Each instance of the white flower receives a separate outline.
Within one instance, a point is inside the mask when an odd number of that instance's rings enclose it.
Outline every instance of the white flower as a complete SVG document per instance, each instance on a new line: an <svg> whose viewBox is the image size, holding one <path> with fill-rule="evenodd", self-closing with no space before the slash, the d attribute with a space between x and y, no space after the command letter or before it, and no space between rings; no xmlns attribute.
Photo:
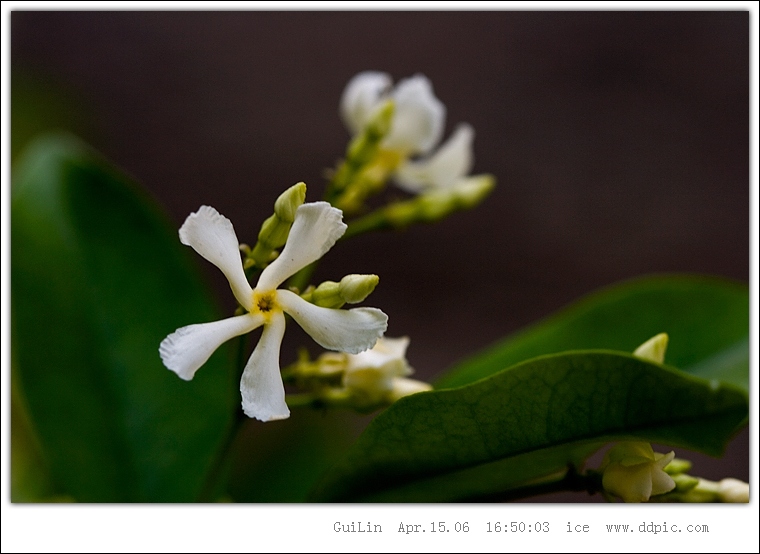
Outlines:
<svg viewBox="0 0 760 554"><path fill-rule="evenodd" d="M408 337L379 339L373 348L357 354L347 356L346 365L343 380L344 389L350 390L359 404L367 407L391 403L402 397L419 392L432 389L430 384L406 378L414 372L408 363L405 356L409 341Z"/></svg>
<svg viewBox="0 0 760 554"><path fill-rule="evenodd" d="M291 291L277 288L281 283L304 267L322 257L345 232L346 226L342 221L342 213L325 202L302 204L298 209L286 243L279 257L262 271L256 288L251 288L246 278L239 252L238 241L231 222L211 207L205 205L188 217L179 231L180 240L221 270L229 282L236 299L248 313L215 322L191 325L179 329L162 341L159 351L164 364L183 379L189 380L223 342L263 326L262 335L243 371L240 386L243 409L247 416L267 421L290 417L279 367L279 350L285 327L285 313L289 314L315 341L325 348L356 354L373 346L387 328L387 316L376 308L357 308L349 310L322 308L309 303Z"/></svg>
<svg viewBox="0 0 760 554"><path fill-rule="evenodd" d="M474 133L472 127L466 124L460 124L451 137L430 156L421 160L411 161L410 157L428 154L441 140L445 124L445 106L434 96L431 83L423 74L402 80L391 90L392 78L386 73L368 71L360 73L350 80L341 99L341 114L346 125L355 135L361 132L384 102L392 99L395 107L389 133L381 142L384 158L392 166L394 179L402 189L414 194L434 190L449 189L463 184L473 165L472 144Z"/></svg>
<svg viewBox="0 0 760 554"><path fill-rule="evenodd" d="M612 448L606 456L602 482L604 489L628 502L646 502L652 496L669 492L675 488L675 482L663 469L675 456L674 451L667 454L654 453L650 444L645 442L623 442Z"/></svg>

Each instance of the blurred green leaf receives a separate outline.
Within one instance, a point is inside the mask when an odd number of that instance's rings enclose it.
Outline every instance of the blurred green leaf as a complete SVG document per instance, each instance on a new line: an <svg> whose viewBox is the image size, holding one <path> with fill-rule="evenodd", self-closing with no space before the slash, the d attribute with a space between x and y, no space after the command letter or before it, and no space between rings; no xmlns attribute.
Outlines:
<svg viewBox="0 0 760 554"><path fill-rule="evenodd" d="M630 352L656 334L666 332L670 338L666 356L667 363L684 371L709 379L717 379L748 389L749 345L749 296L747 286L717 278L686 275L671 275L640 278L615 285L592 294L539 323L535 324L455 366L436 383L436 388L458 387L488 376L517 363L537 356L577 349L608 349Z"/></svg>
<svg viewBox="0 0 760 554"><path fill-rule="evenodd" d="M13 380L26 405L30 423L42 449L57 491L84 502L192 501L197 498L227 432L237 398L228 351L218 351L191 382L184 382L162 365L158 353L159 342L177 327L220 318L188 252L179 242L176 229L159 210L154 202L136 185L71 136L53 135L33 143L14 169L11 211L11 271L13 355L18 369Z"/></svg>
<svg viewBox="0 0 760 554"><path fill-rule="evenodd" d="M534 358L461 388L420 393L400 400L375 419L343 460L326 474L312 495L314 501L453 501L504 491L579 462L609 440L647 440L717 455L748 414L748 395L738 387L697 378L669 367L656 365L624 353L604 351L579 351Z"/></svg>

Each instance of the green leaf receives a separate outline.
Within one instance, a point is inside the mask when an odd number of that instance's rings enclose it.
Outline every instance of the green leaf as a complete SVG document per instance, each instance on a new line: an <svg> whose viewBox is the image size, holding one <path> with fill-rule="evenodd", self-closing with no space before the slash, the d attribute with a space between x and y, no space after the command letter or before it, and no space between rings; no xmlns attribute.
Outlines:
<svg viewBox="0 0 760 554"><path fill-rule="evenodd" d="M488 376L517 363L537 356L577 349L608 349L630 352L654 335L664 332L670 336L665 361L672 366L701 377L729 382L748 390L749 346L749 297L747 286L717 278L694 276L674 275L641 278L616 285L592 294L558 313L510 337L479 354L457 365L436 383L436 388L458 387Z"/></svg>
<svg viewBox="0 0 760 554"><path fill-rule="evenodd" d="M220 318L187 248L180 245L175 228L141 189L73 137L56 135L35 142L22 158L14 176L11 212L12 335L17 372L13 380L25 403L29 418L58 493L86 502L176 502L196 499L228 429L235 404L233 369L224 352L217 352L191 382L184 382L162 365L157 348L164 337L181 326Z"/></svg>
<svg viewBox="0 0 760 554"><path fill-rule="evenodd" d="M690 376L675 369L650 363L627 354L607 351L580 351L534 358L464 387L422 393L403 398L375 419L341 463L331 468L314 491L313 501L453 501L505 490L563 469L569 463L577 464L606 441L614 440L648 440L718 455L741 421L748 416L748 398L742 389Z"/></svg>

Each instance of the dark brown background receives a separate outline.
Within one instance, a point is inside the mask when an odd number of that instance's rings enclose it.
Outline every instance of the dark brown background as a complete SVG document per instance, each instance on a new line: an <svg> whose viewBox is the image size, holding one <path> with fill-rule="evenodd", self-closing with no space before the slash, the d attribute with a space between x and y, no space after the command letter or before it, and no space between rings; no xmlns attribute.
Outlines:
<svg viewBox="0 0 760 554"><path fill-rule="evenodd" d="M64 109L53 115L14 112L14 141L24 128L46 128L61 120L141 182L164 204L177 225L202 204L211 204L233 221L241 241L252 242L278 193L299 180L307 181L310 201L319 199L324 188L323 170L343 154L348 136L338 117L338 101L348 78L365 69L385 70L397 79L421 72L428 76L447 111L447 134L461 120L475 126L475 171L495 174L499 186L483 206L435 225L364 237L339 245L325 257L317 279L338 279L348 273L378 273L382 282L367 304L380 307L390 316L389 336L410 335L409 359L422 378L430 378L451 364L598 287L649 272L695 272L721 275L747 282L749 273L749 13L745 12L52 12L13 12L11 19L12 102L19 106L41 92L60 98ZM731 445L732 475L748 480L747 432ZM234 302L221 275L205 264L223 307L232 309ZM283 364L290 362L294 346L306 340L290 327L283 351ZM700 475L725 477L726 463L701 467Z"/></svg>

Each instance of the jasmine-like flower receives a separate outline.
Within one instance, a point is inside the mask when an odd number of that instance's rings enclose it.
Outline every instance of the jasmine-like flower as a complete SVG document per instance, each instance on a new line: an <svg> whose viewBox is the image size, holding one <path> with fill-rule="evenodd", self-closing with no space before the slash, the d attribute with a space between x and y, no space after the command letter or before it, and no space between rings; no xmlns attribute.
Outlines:
<svg viewBox="0 0 760 554"><path fill-rule="evenodd" d="M326 348L355 354L372 347L387 327L387 316L377 308L334 309L315 306L288 290L277 288L281 283L304 267L322 257L345 232L346 226L342 221L342 213L325 202L302 204L297 210L287 241L279 257L263 270L255 288L251 288L245 276L237 238L231 222L211 207L203 206L187 218L179 232L180 240L221 270L229 282L234 296L247 313L215 322L190 325L179 329L165 338L160 345L160 355L165 365L183 379L189 380L219 346L228 340L263 326L262 335L244 369L240 384L243 410L248 416L264 421L283 419L289 416L279 364L279 351L285 328L285 313L289 314L317 343Z"/></svg>
<svg viewBox="0 0 760 554"><path fill-rule="evenodd" d="M409 365L405 356L409 341L409 337L395 338L383 338L378 340L373 348L357 354L347 356L345 371L343 377L343 387L352 394L357 405L366 407L392 403L404 396L433 389L428 383L406 378L414 372Z"/></svg>
<svg viewBox="0 0 760 554"><path fill-rule="evenodd" d="M435 190L448 189L469 184L466 178L473 165L472 144L475 133L469 124L460 124L448 140L429 157L413 161L412 157L429 154L441 139L445 124L445 107L434 95L430 81L421 74L402 80L392 89L392 78L385 73L366 70L350 80L341 99L341 114L345 124L353 134L359 134L386 101L393 100L394 112L389 132L380 144L382 161L393 173L393 178L402 189L414 194Z"/></svg>
<svg viewBox="0 0 760 554"><path fill-rule="evenodd" d="M614 447L607 453L603 467L603 474L602 483L605 490L621 498L626 502L646 502L652 496L666 493L674 489L676 485L672 477L665 472L664 468L675 456L674 451L667 454L654 453L650 444L646 442L622 442Z"/></svg>

